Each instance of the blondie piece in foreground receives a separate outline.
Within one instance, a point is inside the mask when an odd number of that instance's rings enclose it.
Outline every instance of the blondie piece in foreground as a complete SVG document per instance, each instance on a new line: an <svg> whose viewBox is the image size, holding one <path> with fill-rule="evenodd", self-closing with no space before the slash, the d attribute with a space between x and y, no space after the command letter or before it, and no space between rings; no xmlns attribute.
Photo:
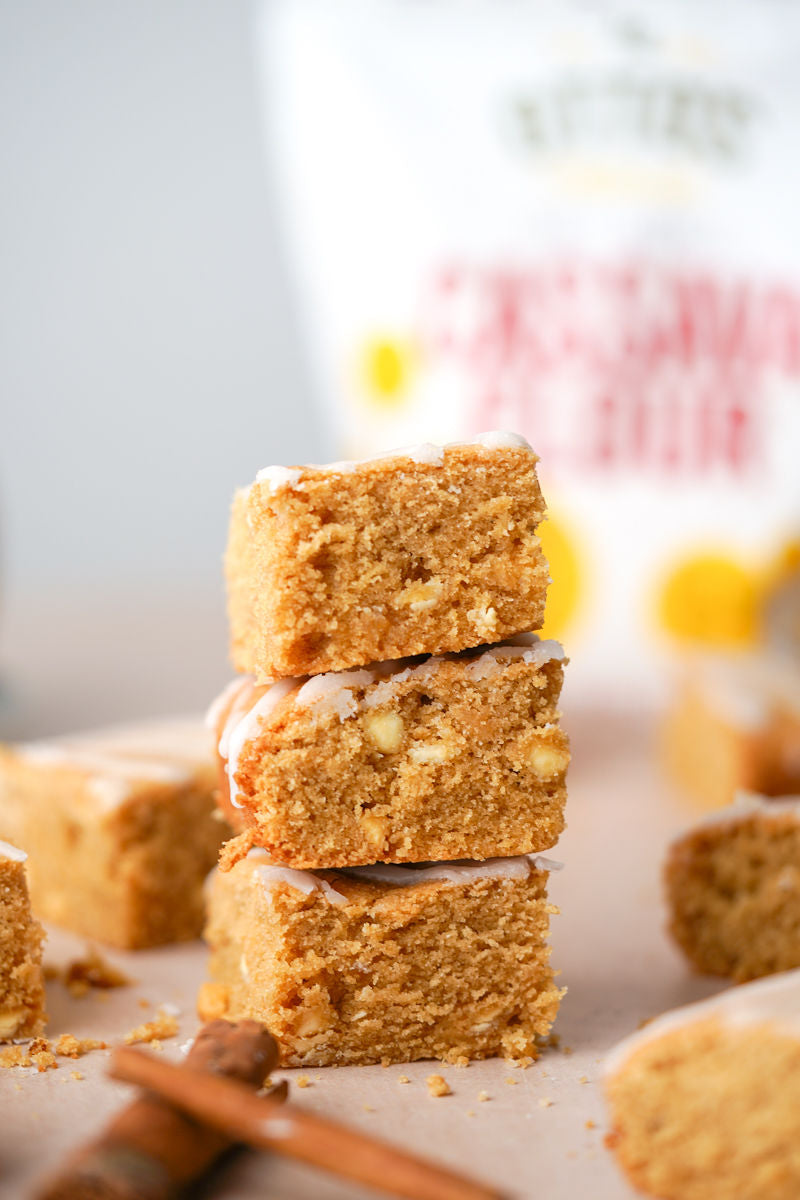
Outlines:
<svg viewBox="0 0 800 1200"><path fill-rule="evenodd" d="M800 966L800 797L771 800L743 796L737 803L705 820L672 844L664 871L672 934L697 970L742 981Z"/></svg>
<svg viewBox="0 0 800 1200"><path fill-rule="evenodd" d="M448 447L421 445L362 462L300 467L269 467L235 497L226 559L233 665L264 682L276 677L318 673L424 653L455 651L541 627L549 572L535 531L545 511L536 473L537 457L525 441L516 435L495 433Z"/></svg>
<svg viewBox="0 0 800 1200"><path fill-rule="evenodd" d="M729 990L705 1002L665 1014L619 1045L606 1062L607 1090L613 1129L607 1141L636 1189L667 1200L793 1200L800 1195L800 972L793 971Z"/></svg>
<svg viewBox="0 0 800 1200"><path fill-rule="evenodd" d="M0 835L27 850L31 898L37 915L81 934L125 948L137 948L199 937L204 920L202 882L215 863L220 844L229 831L215 812L216 772L201 722L165 722L0 749Z"/></svg>
<svg viewBox="0 0 800 1200"><path fill-rule="evenodd" d="M5 842L0 842L0 1040L30 1038L42 1033L46 1022L44 986L41 958L44 933L40 925L32 918L25 874L25 853Z"/></svg>
<svg viewBox="0 0 800 1200"><path fill-rule="evenodd" d="M221 792L226 814L236 829L248 828L275 861L292 867L328 868L372 863L507 856L549 849L563 829L569 742L559 726L557 704L562 682L563 652L558 643L523 635L511 642L457 655L381 664L371 669L284 680L264 689L245 679L226 692L209 714L220 742Z"/></svg>
<svg viewBox="0 0 800 1200"><path fill-rule="evenodd" d="M547 1034L556 1015L561 993L554 983L547 941L550 914L555 911L546 899L548 861L524 857L469 864L437 864L423 869L395 866L360 867L346 872L309 873L272 865L263 853L256 850L226 873L218 871L212 880L207 938L212 949L211 982L200 989L200 1017L254 1018L265 1023L280 1044L283 1064L314 1066L394 1062L433 1057L450 1061L502 1054L507 1057L536 1056L536 1039Z"/></svg>

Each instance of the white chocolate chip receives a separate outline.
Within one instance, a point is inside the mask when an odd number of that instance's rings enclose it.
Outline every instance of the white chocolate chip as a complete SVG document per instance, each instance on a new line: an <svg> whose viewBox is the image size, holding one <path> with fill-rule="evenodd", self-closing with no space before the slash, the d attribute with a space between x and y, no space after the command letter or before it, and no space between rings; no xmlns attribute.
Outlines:
<svg viewBox="0 0 800 1200"><path fill-rule="evenodd" d="M409 750L409 757L416 764L441 763L453 757L454 749L445 742L434 743L413 745Z"/></svg>
<svg viewBox="0 0 800 1200"><path fill-rule="evenodd" d="M388 818L379 818L369 813L364 813L361 818L361 822L364 833L369 842L377 846L382 846L386 838L386 834L389 826Z"/></svg>
<svg viewBox="0 0 800 1200"><path fill-rule="evenodd" d="M468 612L468 617L474 624L478 633L489 638L495 631L497 624L497 614L495 608L491 606L487 606L481 609L473 609Z"/></svg>
<svg viewBox="0 0 800 1200"><path fill-rule="evenodd" d="M529 754L527 760L532 773L539 779L544 781L552 779L567 768L569 761L569 753L565 750L551 745L540 745L534 747Z"/></svg>
<svg viewBox="0 0 800 1200"><path fill-rule="evenodd" d="M25 1016L25 1010L22 1008L11 1010L0 1015L0 1038L5 1038L12 1037L23 1024Z"/></svg>
<svg viewBox="0 0 800 1200"><path fill-rule="evenodd" d="M434 578L424 582L413 582L406 586L395 598L395 606L400 607L408 607L414 613L427 611L435 607L439 603L442 593L442 584L440 580Z"/></svg>
<svg viewBox="0 0 800 1200"><path fill-rule="evenodd" d="M301 1010L294 1032L299 1037L308 1037L322 1032L330 1026L331 1022L329 1014L321 1007L310 1006Z"/></svg>
<svg viewBox="0 0 800 1200"><path fill-rule="evenodd" d="M377 750L383 754L396 753L401 747L404 729L402 718L395 712L375 712L366 714L363 721L365 731L367 736Z"/></svg>

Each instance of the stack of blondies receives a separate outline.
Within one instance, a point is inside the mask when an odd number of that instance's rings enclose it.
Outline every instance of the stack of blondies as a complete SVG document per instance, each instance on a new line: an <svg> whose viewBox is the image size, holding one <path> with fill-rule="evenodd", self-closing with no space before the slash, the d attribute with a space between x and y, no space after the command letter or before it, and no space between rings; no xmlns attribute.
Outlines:
<svg viewBox="0 0 800 1200"><path fill-rule="evenodd" d="M535 1055L537 1041L548 1034L561 998L549 962L548 860L536 856L553 845L563 829L568 742L559 725L558 703L564 662L561 646L531 633L542 625L549 572L535 531L545 512L532 449L517 435L493 433L446 447L419 445L367 461L316 467L269 467L235 497L227 559L233 660L243 675L217 700L209 715L220 754L221 807L239 835L227 846L210 888L208 927L212 979L200 992L201 1017L260 1018L276 1035L288 1066Z"/></svg>

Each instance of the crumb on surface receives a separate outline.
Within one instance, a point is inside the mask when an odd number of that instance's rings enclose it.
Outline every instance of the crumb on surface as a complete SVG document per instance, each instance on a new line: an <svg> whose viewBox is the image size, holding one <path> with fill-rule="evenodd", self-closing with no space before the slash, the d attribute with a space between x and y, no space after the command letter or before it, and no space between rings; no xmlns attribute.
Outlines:
<svg viewBox="0 0 800 1200"><path fill-rule="evenodd" d="M72 1080L79 1081L84 1079L84 1076L82 1072L76 1070L69 1073Z"/></svg>
<svg viewBox="0 0 800 1200"><path fill-rule="evenodd" d="M177 1018L171 1013L160 1010L155 1018L136 1027L124 1035L123 1042L127 1045L142 1043L149 1043L155 1048L160 1048L161 1040L175 1036L178 1032L179 1027Z"/></svg>
<svg viewBox="0 0 800 1200"><path fill-rule="evenodd" d="M432 1074L426 1078L426 1083L429 1094L433 1097L443 1097L452 1094L451 1089L444 1077L438 1074Z"/></svg>
<svg viewBox="0 0 800 1200"><path fill-rule="evenodd" d="M479 1102L485 1102L490 1101L491 1097L489 1093L485 1091L480 1091L477 1098Z"/></svg>
<svg viewBox="0 0 800 1200"><path fill-rule="evenodd" d="M462 1055L455 1059L453 1065L460 1069L465 1069L469 1067L470 1063L469 1059L466 1056Z"/></svg>
<svg viewBox="0 0 800 1200"><path fill-rule="evenodd" d="M569 1045L565 1045L562 1051L565 1056L570 1056L573 1052L573 1048Z"/></svg>
<svg viewBox="0 0 800 1200"><path fill-rule="evenodd" d="M551 1098L543 1097L538 1100L538 1105L542 1108L546 1108L552 1106L554 1102Z"/></svg>
<svg viewBox="0 0 800 1200"><path fill-rule="evenodd" d="M72 996L77 998L85 995L92 989L101 989L106 990L130 985L133 981L119 969L102 956L96 948L88 946L85 955L81 958L70 961L64 968L60 969L51 965L45 968L45 977L49 980L60 980Z"/></svg>
<svg viewBox="0 0 800 1200"><path fill-rule="evenodd" d="M41 1072L59 1067L56 1056L75 1059L95 1050L108 1049L108 1043L99 1039L87 1038L77 1038L70 1033L60 1035L58 1039L51 1043L47 1038L35 1038L26 1045L12 1045L0 1052L0 1068L35 1067Z"/></svg>
<svg viewBox="0 0 800 1200"><path fill-rule="evenodd" d="M587 1076L586 1075L582 1075L579 1080L580 1085L581 1084L587 1084L590 1082Z"/></svg>
<svg viewBox="0 0 800 1200"><path fill-rule="evenodd" d="M596 1122L588 1118L585 1123L585 1127L587 1130L596 1129Z"/></svg>
<svg viewBox="0 0 800 1200"><path fill-rule="evenodd" d="M303 1089L310 1087L312 1085L311 1081L307 1075L299 1075L295 1081L297 1087Z"/></svg>
<svg viewBox="0 0 800 1200"><path fill-rule="evenodd" d="M400 1084L409 1084L411 1081L409 1077L405 1075L398 1076L397 1082Z"/></svg>
<svg viewBox="0 0 800 1200"><path fill-rule="evenodd" d="M90 1038L80 1039L71 1034L61 1034L54 1046L55 1053L60 1056L76 1059L91 1051L99 1049L107 1049L109 1044L104 1041Z"/></svg>
<svg viewBox="0 0 800 1200"><path fill-rule="evenodd" d="M470 1117L474 1117L476 1114L474 1110L467 1110L466 1116Z"/></svg>
<svg viewBox="0 0 800 1200"><path fill-rule="evenodd" d="M510 1086L518 1086L518 1081L510 1077L507 1077L504 1082Z"/></svg>
<svg viewBox="0 0 800 1200"><path fill-rule="evenodd" d="M520 1069L525 1070L532 1065L535 1059L529 1056L525 1056L515 1061Z"/></svg>
<svg viewBox="0 0 800 1200"><path fill-rule="evenodd" d="M145 1009L151 1007L151 1001L144 997L140 997L137 1002L139 1007Z"/></svg>
<svg viewBox="0 0 800 1200"><path fill-rule="evenodd" d="M362 1108L364 1112L371 1113L375 1111L373 1106L366 1104L362 1104Z"/></svg>
<svg viewBox="0 0 800 1200"><path fill-rule="evenodd" d="M0 1068L31 1067L35 1066L40 1073L50 1069L57 1069L59 1065L47 1039L39 1037L33 1039L26 1045L13 1045L0 1052Z"/></svg>

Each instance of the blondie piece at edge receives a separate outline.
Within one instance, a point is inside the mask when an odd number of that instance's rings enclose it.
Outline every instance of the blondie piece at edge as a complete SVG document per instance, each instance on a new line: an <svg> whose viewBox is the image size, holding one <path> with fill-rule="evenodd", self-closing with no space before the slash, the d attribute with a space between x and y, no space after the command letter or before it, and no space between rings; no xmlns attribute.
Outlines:
<svg viewBox="0 0 800 1200"><path fill-rule="evenodd" d="M800 891L797 885L800 860L800 797L773 799L744 795L734 804L704 820L671 844L664 871L671 933L694 967L702 973L729 977L738 982L800 967Z"/></svg>
<svg viewBox="0 0 800 1200"><path fill-rule="evenodd" d="M487 434L473 442L444 447L418 446L359 463L336 463L325 467L265 468L250 487L237 493L234 501L226 560L233 663L237 670L254 674L260 683L281 676L313 674L424 653L455 651L541 627L549 572L535 531L545 512L536 472L537 456L523 439L511 434Z"/></svg>
<svg viewBox="0 0 800 1200"><path fill-rule="evenodd" d="M235 829L250 829L254 843L267 849L274 861L296 868L333 868L372 863L503 857L545 850L554 845L563 828L569 744L558 724L558 700L563 676L563 652L558 643L523 634L513 641L454 655L388 663L370 669L280 681L265 689L246 679L224 693L209 715L219 737L221 797L226 815Z"/></svg>
<svg viewBox="0 0 800 1200"><path fill-rule="evenodd" d="M216 775L207 735L200 722L167 721L0 749L0 835L27 850L31 898L36 915L81 934L123 948L135 949L199 937L204 923L203 881L216 862L219 846L229 831L215 810Z"/></svg>
<svg viewBox="0 0 800 1200"><path fill-rule="evenodd" d="M0 842L0 1041L34 1037L42 1033L46 1022L44 985L41 961L44 932L38 922L32 917L25 873L25 853L5 842Z"/></svg>
<svg viewBox="0 0 800 1200"><path fill-rule="evenodd" d="M606 1089L611 1115L611 1131L606 1140L637 1192L678 1200L787 1200L800 1195L800 980L800 971L792 971L732 988L701 1002L659 1016L617 1046L606 1059Z"/></svg>
<svg viewBox="0 0 800 1200"><path fill-rule="evenodd" d="M469 864L440 864L422 869L396 866L361 867L345 872L310 873L272 865L264 852L254 851L225 874L218 870L212 881L206 937L211 947L211 982L202 987L198 1005L201 1018L251 1018L265 1022L280 1044L283 1064L313 1066L398 1062L430 1057L453 1061L501 1054L508 1057L536 1056L536 1038L546 1036L555 1018L561 995L549 963L549 917L555 910L546 899L548 861L524 857Z"/></svg>

